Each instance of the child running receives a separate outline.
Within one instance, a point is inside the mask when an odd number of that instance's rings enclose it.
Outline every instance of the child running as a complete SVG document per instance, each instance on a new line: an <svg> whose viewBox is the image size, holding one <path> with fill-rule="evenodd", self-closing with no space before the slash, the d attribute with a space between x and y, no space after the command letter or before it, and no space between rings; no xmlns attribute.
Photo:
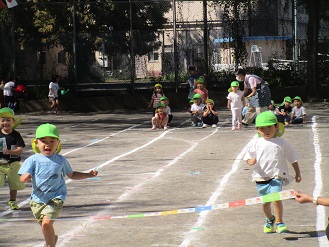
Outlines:
<svg viewBox="0 0 329 247"><path fill-rule="evenodd" d="M152 130L154 130L158 128L161 129L162 127L165 131L166 130L168 129L167 123L168 125L168 115L165 111L165 105L159 102L156 108L155 115L152 119Z"/></svg>
<svg viewBox="0 0 329 247"><path fill-rule="evenodd" d="M17 191L25 189L25 184L21 182L19 177L18 172L21 166L20 162L23 149L26 146L22 137L19 132L14 129L21 123L21 119L15 117L13 110L7 107L5 107L0 110L0 129L1 127L0 136L0 187L3 187L7 176L10 192L10 199L8 203L11 210L18 210L19 208L16 202Z"/></svg>
<svg viewBox="0 0 329 247"><path fill-rule="evenodd" d="M48 123L39 126L36 131L36 138L32 140L32 147L35 153L35 154L26 159L18 173L20 175L20 181L26 183L32 179L32 191L30 205L33 214L38 221L38 223L42 226L42 230L47 247L55 247L58 237L55 233L53 225L55 219L57 219L63 208L63 204L67 196L67 190L64 178L66 175L71 179L84 179L97 176L98 172L94 170L92 170L88 173L73 171L69 163L63 156L58 154L61 148L59 137L59 132L56 126Z"/></svg>
<svg viewBox="0 0 329 247"><path fill-rule="evenodd" d="M306 121L306 111L304 107L302 105L303 103L301 97L297 96L293 98L294 102L294 106L295 105L292 110L291 115L290 123L297 124L304 123L305 125Z"/></svg>
<svg viewBox="0 0 329 247"><path fill-rule="evenodd" d="M283 127L282 123L278 123L276 116L270 110L259 114L256 118L256 126L259 137L251 145L244 158L250 166L254 166L254 171L252 175L252 181L257 183L256 184L259 196L263 196L272 193L282 191L282 186L290 183L293 178L289 174L287 165L287 161L292 164L295 172L295 180L298 184L301 180L301 176L298 163L299 155L291 145L283 139L278 137L284 133L280 130L279 124ZM266 218L266 222L263 229L264 233L272 233L274 230L274 226L276 226L276 231L280 233L288 231L287 227L283 221L283 206L282 201L273 201L274 209L274 215L272 215L271 202L263 203L263 208Z"/></svg>
<svg viewBox="0 0 329 247"><path fill-rule="evenodd" d="M239 88L239 82L234 80L231 84L232 91L228 93L227 100L228 98L227 107L229 109L231 109L232 115L232 130L239 129L241 128L242 118L242 110L244 103L244 98L243 93Z"/></svg>
<svg viewBox="0 0 329 247"><path fill-rule="evenodd" d="M160 102L160 98L163 96L164 96L162 85L158 83L159 84L155 84L153 93L150 101L148 107L153 107L153 117L155 114L156 108L159 102Z"/></svg>

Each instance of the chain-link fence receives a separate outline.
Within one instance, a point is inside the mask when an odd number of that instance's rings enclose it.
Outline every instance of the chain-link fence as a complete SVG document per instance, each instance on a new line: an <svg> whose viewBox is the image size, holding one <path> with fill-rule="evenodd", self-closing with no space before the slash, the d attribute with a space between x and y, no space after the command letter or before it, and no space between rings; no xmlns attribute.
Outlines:
<svg viewBox="0 0 329 247"><path fill-rule="evenodd" d="M217 86L231 81L229 72L238 66L260 68L264 70L287 70L299 69L303 71L306 63L306 36L308 17L302 5L294 9L294 1L284 0L232 1L231 5L223 1L181 1L177 0L145 1L135 1L90 2L68 1L67 3L52 1L52 7L69 9L72 13L69 21L71 30L58 28L57 39L55 43L44 46L40 49L29 47L23 47L20 43L21 38L16 29L16 35L10 39L2 33L2 41L15 43L15 52L11 53L9 59L13 65L13 73L27 81L48 81L52 74L58 74L74 85L85 83L129 83L137 87L140 82L175 82L176 87L187 80L187 67L192 66L196 67L199 75L207 74L208 85ZM328 54L328 42L325 38L328 34L328 28L322 26L320 30L320 51L326 61ZM8 59L0 65L2 74L8 73ZM42 6L44 11L49 11L49 6L35 3L39 10ZM94 22L97 22L97 28L87 28L86 25L96 26ZM97 12L99 16L94 20L95 16L89 14ZM327 75L326 69L324 65L323 72ZM4 57L8 58L8 54L2 53ZM31 7L30 11L37 11Z"/></svg>

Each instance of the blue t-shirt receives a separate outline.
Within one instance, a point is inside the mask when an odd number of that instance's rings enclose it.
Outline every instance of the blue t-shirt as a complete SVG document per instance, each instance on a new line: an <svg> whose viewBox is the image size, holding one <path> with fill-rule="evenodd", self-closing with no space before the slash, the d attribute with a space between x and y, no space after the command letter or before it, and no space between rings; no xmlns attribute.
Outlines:
<svg viewBox="0 0 329 247"><path fill-rule="evenodd" d="M46 156L38 153L29 157L23 164L18 173L20 175L27 173L27 172L31 174L32 178L32 190L31 199L38 203L43 203L47 204L50 200L56 198L60 199L64 201L67 195L67 190L64 178L67 174L74 173L70 165L67 160L63 156L56 153L50 156Z"/></svg>

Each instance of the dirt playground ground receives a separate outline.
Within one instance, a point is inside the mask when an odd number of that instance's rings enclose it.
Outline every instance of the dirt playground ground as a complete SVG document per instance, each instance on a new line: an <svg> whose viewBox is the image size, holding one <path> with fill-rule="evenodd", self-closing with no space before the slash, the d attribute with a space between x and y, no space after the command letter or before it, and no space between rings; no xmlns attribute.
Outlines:
<svg viewBox="0 0 329 247"><path fill-rule="evenodd" d="M99 177L77 181L67 180L68 196L59 219L54 224L58 240L57 247L80 247L109 246L172 247L263 246L299 246L329 246L324 230L327 224L328 208L311 204L299 204L293 199L284 200L284 220L290 232L281 234L263 234L263 227L265 217L259 204L244 206L230 206L208 210L202 207L238 201L257 197L256 185L251 182L252 169L242 159L251 140L256 137L255 127L251 126L235 131L231 130L231 112L221 107L219 116L220 120L217 128L197 128L191 127L188 113L184 110L173 112L174 118L168 130L151 131L151 112L123 111L115 111L99 113L73 113L64 112L59 115L49 115L43 112L22 114L23 122L17 129L22 135L26 143L22 160L33 154L30 143L35 134L35 129L42 123L48 122L58 126L62 145L61 154L68 159L73 169L78 171L99 170ZM329 107L323 103L305 104L307 111L307 124L286 126L283 138L290 142L301 155L299 162L303 181L299 184L294 182L284 188L311 194L314 192L329 197L329 156ZM17 200L21 208L15 212L8 209L9 190L7 183L0 191L0 247L42 247L44 242L40 227L33 218L28 204L31 191L31 182L24 191L19 191Z"/></svg>

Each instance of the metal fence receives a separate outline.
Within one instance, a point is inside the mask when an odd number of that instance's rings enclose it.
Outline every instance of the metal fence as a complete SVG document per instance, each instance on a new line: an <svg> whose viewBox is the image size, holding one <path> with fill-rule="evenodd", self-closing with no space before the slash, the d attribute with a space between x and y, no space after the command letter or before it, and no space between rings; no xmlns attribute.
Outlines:
<svg viewBox="0 0 329 247"><path fill-rule="evenodd" d="M186 81L188 66L195 66L200 75L205 74L209 75L223 72L231 71L238 66L258 67L264 69L298 69L305 64L306 50L306 32L308 17L302 6L294 6L295 1L283 0L233 1L233 5L224 4L220 1L184 1L175 0L147 1L111 1L118 17L120 9L123 13L124 18L112 19L110 23L104 20L104 25L97 31L80 31L79 24L85 22L83 13L94 6L92 1L86 2L75 1L63 2L50 1L54 7L72 8L72 29L60 35L62 40L39 50L26 47L22 48L19 42L20 38L17 31L11 40L2 36L3 42L14 42L15 50L9 59L13 65L10 72L2 62L1 69L2 74L14 74L22 78L27 82L48 81L51 75L56 73L71 84L76 85L83 83L127 83L137 87L139 82L175 82L175 88ZM155 12L149 19L141 20L148 23L153 29L137 29L137 22L142 21L133 13L138 12L142 13L147 10L151 10ZM328 43L323 37L328 36L328 28L322 27L320 31L321 45L321 52L327 57L328 51ZM220 83L215 76L209 76L210 84ZM106 19L111 17L111 13L99 13ZM102 10L102 2L97 2L98 10ZM146 52L146 45L155 48ZM158 24L167 19L162 27ZM63 42L70 45L62 46Z"/></svg>

